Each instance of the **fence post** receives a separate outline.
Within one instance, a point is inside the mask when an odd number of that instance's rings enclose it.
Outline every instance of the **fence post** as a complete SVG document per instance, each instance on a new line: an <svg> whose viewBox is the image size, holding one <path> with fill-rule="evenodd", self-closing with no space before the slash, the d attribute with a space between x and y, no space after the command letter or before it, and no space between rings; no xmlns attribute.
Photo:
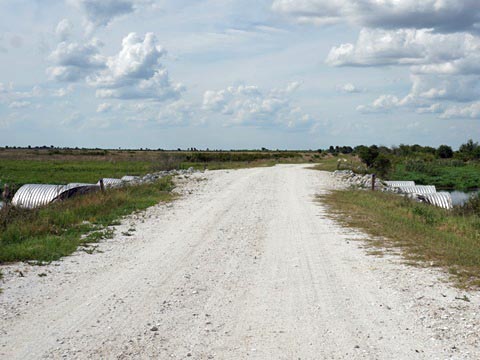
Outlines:
<svg viewBox="0 0 480 360"><path fill-rule="evenodd" d="M101 192L103 193L105 192L105 188L103 180L103 178L99 180Z"/></svg>
<svg viewBox="0 0 480 360"><path fill-rule="evenodd" d="M375 190L375 186L376 174L372 174L371 186L371 190L373 191Z"/></svg>
<svg viewBox="0 0 480 360"><path fill-rule="evenodd" d="M8 184L5 184L4 186L4 190L2 194L3 199L5 202L5 204L9 203L10 197L10 190Z"/></svg>

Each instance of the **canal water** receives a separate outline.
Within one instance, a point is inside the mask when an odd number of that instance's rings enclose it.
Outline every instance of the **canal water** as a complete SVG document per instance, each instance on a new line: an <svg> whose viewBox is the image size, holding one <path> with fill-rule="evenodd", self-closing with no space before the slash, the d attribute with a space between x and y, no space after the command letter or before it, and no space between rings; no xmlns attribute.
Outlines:
<svg viewBox="0 0 480 360"><path fill-rule="evenodd" d="M480 195L479 194L479 190L463 192L464 191L451 190L453 191L446 191L451 194L452 200L452 204L455 206L463 206L471 197Z"/></svg>

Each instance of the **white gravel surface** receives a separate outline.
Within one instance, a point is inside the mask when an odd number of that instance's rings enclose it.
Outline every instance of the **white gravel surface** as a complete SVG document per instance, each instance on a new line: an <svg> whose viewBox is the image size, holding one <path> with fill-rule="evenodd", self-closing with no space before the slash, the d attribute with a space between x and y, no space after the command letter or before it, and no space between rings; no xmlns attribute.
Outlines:
<svg viewBox="0 0 480 360"><path fill-rule="evenodd" d="M342 227L329 218L325 207L314 196L338 185L329 173L310 170L298 165L284 165L268 168L208 172L181 179L179 187L184 196L172 204L155 206L142 213L128 217L116 229L116 237L101 243L97 251L91 254L80 251L61 261L42 267L17 264L0 267L4 274L0 299L0 359L72 358L111 359L149 358L175 359L480 359L480 298L478 294L454 289L439 270L403 265L401 257L394 255L381 257L369 256L362 246L362 234ZM133 236L121 235L134 227Z"/></svg>

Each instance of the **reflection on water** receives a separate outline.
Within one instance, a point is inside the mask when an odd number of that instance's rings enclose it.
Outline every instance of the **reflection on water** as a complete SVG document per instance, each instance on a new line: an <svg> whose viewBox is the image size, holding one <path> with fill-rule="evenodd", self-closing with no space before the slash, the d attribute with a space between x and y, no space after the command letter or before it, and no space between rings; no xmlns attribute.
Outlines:
<svg viewBox="0 0 480 360"><path fill-rule="evenodd" d="M462 206L473 196L474 196L478 195L478 191L467 192L459 191L455 191L457 190L450 192L452 199L452 204L455 206Z"/></svg>

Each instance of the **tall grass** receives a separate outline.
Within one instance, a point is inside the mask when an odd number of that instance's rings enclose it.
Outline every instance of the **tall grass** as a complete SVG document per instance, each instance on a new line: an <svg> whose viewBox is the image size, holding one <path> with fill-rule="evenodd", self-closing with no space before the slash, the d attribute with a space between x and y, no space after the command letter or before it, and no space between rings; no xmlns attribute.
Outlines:
<svg viewBox="0 0 480 360"><path fill-rule="evenodd" d="M454 189L461 190L476 189L480 187L480 164L474 162L470 163L466 163L458 160L437 160L428 162L423 160L409 160L405 162L397 164L394 169L388 176L393 180L412 180L419 184L428 185L434 185L441 189Z"/></svg>
<svg viewBox="0 0 480 360"><path fill-rule="evenodd" d="M375 238L371 245L382 247L400 247L407 259L424 264L432 264L445 268L454 275L458 284L465 286L480 286L480 200L473 200L467 208L450 211L415 202L406 198L396 195L378 192L356 191L336 191L320 197L331 209L337 220L349 226L360 228Z"/></svg>
<svg viewBox="0 0 480 360"><path fill-rule="evenodd" d="M78 246L87 242L98 240L99 236L93 236L82 239L82 235L95 230L101 230L123 216L138 210L144 209L161 201L167 201L172 199L173 182L171 178L165 177L154 183L109 190L105 193L94 193L60 202L34 210L19 209L11 207L3 208L0 212L0 263L31 260L40 261L52 261L69 254L76 250Z"/></svg>
<svg viewBox="0 0 480 360"><path fill-rule="evenodd" d="M480 164L477 162L465 162L455 159L451 159L427 161L419 159L411 159L396 164L393 170L389 174L389 178L393 180L412 180L419 184L427 185L434 185L441 189L451 189L464 190L480 188Z"/></svg>

